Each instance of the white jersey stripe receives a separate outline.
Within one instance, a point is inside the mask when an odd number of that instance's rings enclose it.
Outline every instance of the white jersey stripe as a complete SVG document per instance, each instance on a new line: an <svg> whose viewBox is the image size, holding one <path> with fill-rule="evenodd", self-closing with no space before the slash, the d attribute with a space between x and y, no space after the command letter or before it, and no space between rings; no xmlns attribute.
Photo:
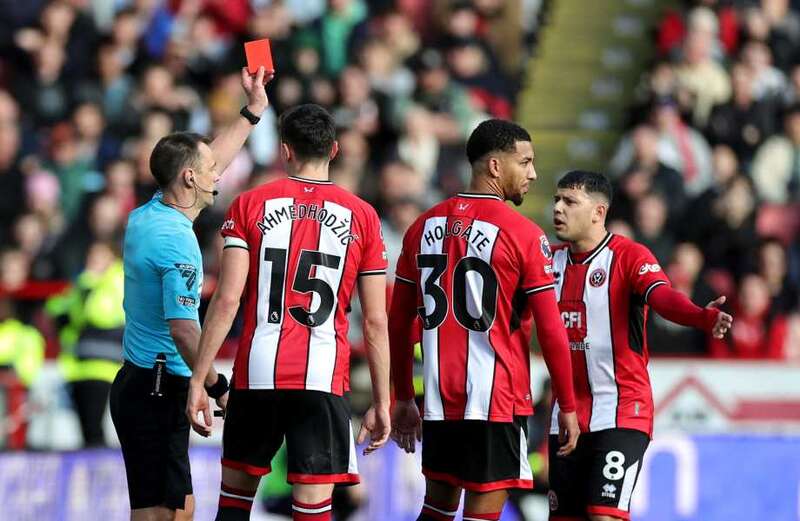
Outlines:
<svg viewBox="0 0 800 521"><path fill-rule="evenodd" d="M444 413L439 381L439 327L430 330L422 328L422 340L425 369L424 373L425 405L424 419L429 420L444 420ZM437 238L433 231L438 227L442 229L446 226L447 217L432 217L426 220L420 242L420 254L441 254L443 250L443 238ZM435 303L432 297L426 294L423 298L423 304L428 314L433 310ZM423 285L434 268L425 268L420 269L420 280Z"/></svg>
<svg viewBox="0 0 800 521"><path fill-rule="evenodd" d="M404 278L398 275L395 275L395 279L409 284L416 285L416 283L412 280Z"/></svg>
<svg viewBox="0 0 800 521"><path fill-rule="evenodd" d="M367 270L358 272L359 277L360 276L367 275L375 275L386 274L386 270Z"/></svg>
<svg viewBox="0 0 800 521"><path fill-rule="evenodd" d="M647 302L650 294L656 287L667 284L664 280L660 280L652 283L647 289L644 296L644 301Z"/></svg>
<svg viewBox="0 0 800 521"><path fill-rule="evenodd" d="M245 249L249 249L247 242L239 238L231 236L226 236L224 239L224 248L233 247L237 247Z"/></svg>
<svg viewBox="0 0 800 521"><path fill-rule="evenodd" d="M318 250L324 254L333 255L339 258L338 266L333 268L317 265L312 277L326 282L329 287L333 289L333 307L325 322L310 328L308 362L305 385L307 390L331 392L333 376L336 362L337 348L335 325L335 318L338 307L338 292L346 261L348 244L338 237L345 236L342 230L335 234L332 227L325 224L325 219L317 218L321 219L320 226ZM348 223L347 235L352 227L352 211L337 204L326 200L320 214L325 210L331 221L335 218L335 222ZM319 309L321 302L320 295L314 291L309 311L313 313Z"/></svg>
<svg viewBox="0 0 800 521"><path fill-rule="evenodd" d="M468 329L468 348L466 393L467 401L464 416L464 420L488 420L490 411L494 380L488 376L495 374L495 351L490 342L491 327L485 332ZM491 258L497 239L499 231L499 227L484 221L476 220L472 222L473 233L482 233L489 242L484 244L483 248L478 250L472 241L467 241L467 249L465 257L475 257L479 258L491 266ZM479 317L483 314L482 301L484 289L484 279L480 274L474 271L468 271L465 276L466 282L466 308L469 315L473 317Z"/></svg>
<svg viewBox="0 0 800 521"><path fill-rule="evenodd" d="M613 265L614 253L611 249L603 248L589 265L584 292L584 300L586 307L587 334L586 338L589 348L585 350L588 376L593 398L589 429L593 431L616 427L617 408L619 395L616 383L611 321L610 288L611 269ZM597 288L591 283L592 275L596 270L603 270L605 274L603 283Z"/></svg>
<svg viewBox="0 0 800 521"><path fill-rule="evenodd" d="M256 328L252 339L248 362L249 388L271 389L275 387L275 368L277 352L283 322L286 318L282 310L268 310L273 271L281 270L277 273L286 273L286 260L283 266L273 266L273 263L265 260L266 249L270 248L288 251L291 240L292 220L286 219L276 225L264 234L261 241L259 257ZM264 215L293 203L293 198L266 199ZM281 292L284 293L285 277L275 283L281 284ZM285 303L281 298L282 308Z"/></svg>
<svg viewBox="0 0 800 521"><path fill-rule="evenodd" d="M565 277L565 273L566 267L569 261L567 248L563 248L555 251L553 255L553 268L556 275L555 282L555 288L557 301L560 301L563 284ZM558 417L560 409L557 399L554 404L551 419L551 425L550 434L558 434L559 430L558 423Z"/></svg>
<svg viewBox="0 0 800 521"><path fill-rule="evenodd" d="M551 289L552 289L556 286L553 284L548 284L548 285L532 288L525 290L525 294L530 295L534 294Z"/></svg>

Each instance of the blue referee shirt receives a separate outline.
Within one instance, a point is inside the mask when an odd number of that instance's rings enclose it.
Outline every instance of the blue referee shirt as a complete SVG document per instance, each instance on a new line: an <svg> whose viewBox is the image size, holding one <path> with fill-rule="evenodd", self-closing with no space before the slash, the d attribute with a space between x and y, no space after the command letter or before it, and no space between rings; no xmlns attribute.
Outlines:
<svg viewBox="0 0 800 521"><path fill-rule="evenodd" d="M124 307L126 321L123 342L123 355L126 360L145 369L153 367L157 354L166 353L168 372L180 376L191 377L191 371L178 351L170 333L168 319L187 319L199 321L198 310L203 279L202 256L191 222L183 213L163 203L160 192L147 203L130 213L125 235L123 259L125 272Z"/></svg>

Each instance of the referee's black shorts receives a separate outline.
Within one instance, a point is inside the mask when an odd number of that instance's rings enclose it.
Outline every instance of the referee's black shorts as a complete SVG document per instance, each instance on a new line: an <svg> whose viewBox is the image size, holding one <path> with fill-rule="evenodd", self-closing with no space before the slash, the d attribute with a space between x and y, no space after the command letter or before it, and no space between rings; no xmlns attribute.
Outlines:
<svg viewBox="0 0 800 521"><path fill-rule="evenodd" d="M164 396L158 397L151 396L153 370L139 367L126 361L113 382L110 395L110 409L113 422L121 445L126 471L131 509L164 506L175 510L184 508L185 496L193 493L192 489L188 451L190 425L185 413L188 391L188 378L167 374L163 382Z"/></svg>

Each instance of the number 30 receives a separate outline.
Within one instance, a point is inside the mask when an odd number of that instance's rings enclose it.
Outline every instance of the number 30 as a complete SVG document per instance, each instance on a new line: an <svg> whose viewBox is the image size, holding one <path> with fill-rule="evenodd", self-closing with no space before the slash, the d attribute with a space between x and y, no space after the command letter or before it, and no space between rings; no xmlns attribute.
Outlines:
<svg viewBox="0 0 800 521"><path fill-rule="evenodd" d="M464 257L456 265L453 273L452 290L453 313L458 322L467 329L478 332L485 332L490 328L496 315L498 286L497 276L490 265L479 257ZM422 293L433 298L433 308L429 314L423 300L423 305L418 308L418 312L423 322L423 327L428 330L437 328L446 318L448 307L447 295L439 283L440 278L447 268L448 258L447 254L418 254L417 265L420 270L431 269L423 283ZM479 275L483 281L481 297L481 313L479 317L472 316L467 308L467 274L471 271Z"/></svg>

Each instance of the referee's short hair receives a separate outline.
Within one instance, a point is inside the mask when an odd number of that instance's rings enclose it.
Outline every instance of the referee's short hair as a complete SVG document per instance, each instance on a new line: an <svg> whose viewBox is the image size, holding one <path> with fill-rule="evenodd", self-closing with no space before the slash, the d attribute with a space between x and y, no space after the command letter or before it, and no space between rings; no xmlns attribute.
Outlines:
<svg viewBox="0 0 800 521"><path fill-rule="evenodd" d="M489 153L499 151L510 152L515 150L515 146L518 141L531 142L531 137L527 130L513 122L500 119L489 119L479 124L472 133L467 142L466 151L469 163L473 164Z"/></svg>
<svg viewBox="0 0 800 521"><path fill-rule="evenodd" d="M189 167L196 168L199 160L199 143L210 144L210 139L197 133L187 132L175 132L160 139L151 153L149 164L151 172L161 189L168 187L183 169Z"/></svg>
<svg viewBox="0 0 800 521"><path fill-rule="evenodd" d="M325 160L329 158L336 136L336 129L333 117L321 106L314 104L302 104L289 109L282 113L279 119L279 128L280 140L291 148L300 160Z"/></svg>
<svg viewBox="0 0 800 521"><path fill-rule="evenodd" d="M610 206L613 196L613 191L612 186L607 177L602 174L596 172L580 170L573 170L566 173L557 183L557 188L568 189L582 189L588 194L599 194L606 199Z"/></svg>

